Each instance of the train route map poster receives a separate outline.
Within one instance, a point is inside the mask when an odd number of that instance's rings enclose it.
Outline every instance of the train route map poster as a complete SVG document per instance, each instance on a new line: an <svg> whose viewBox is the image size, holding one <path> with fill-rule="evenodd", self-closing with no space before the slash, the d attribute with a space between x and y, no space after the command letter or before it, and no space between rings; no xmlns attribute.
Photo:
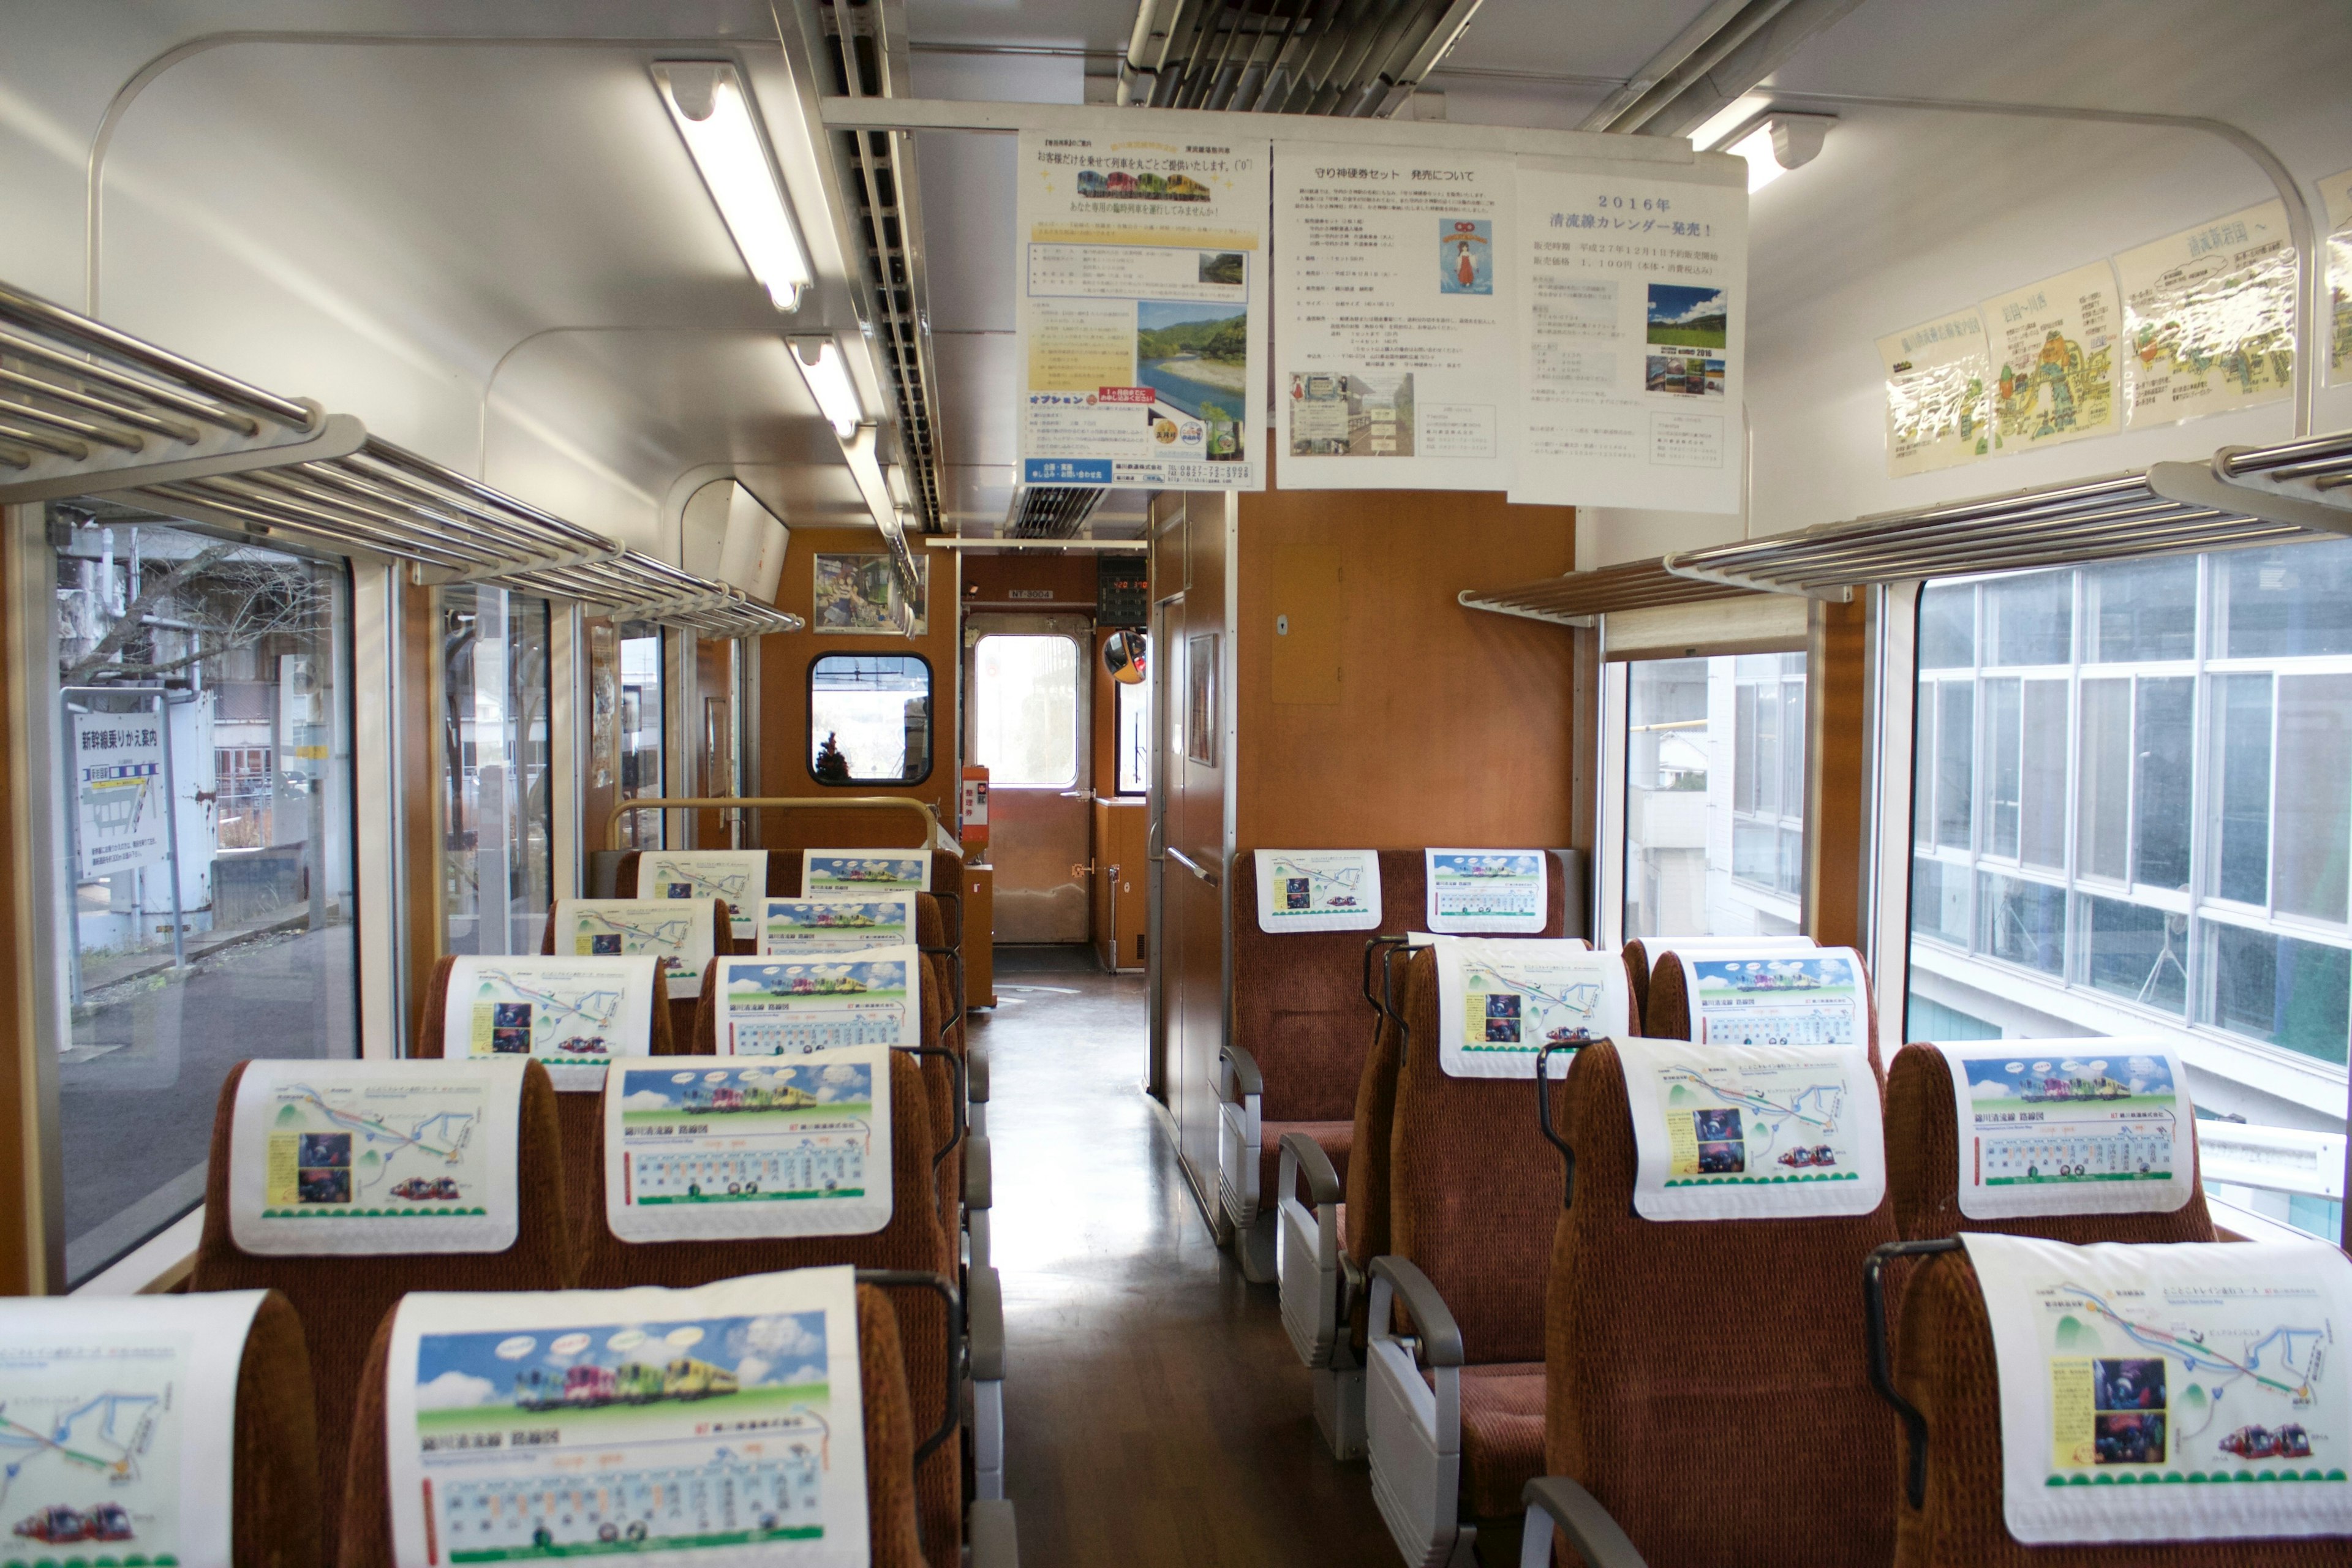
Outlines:
<svg viewBox="0 0 2352 1568"><path fill-rule="evenodd" d="M451 963L444 1022L444 1053L446 1058L532 1057L541 1060L560 1090L593 1090L603 1086L606 1064L615 1057L649 1055L655 981L658 961L651 956L586 959L527 955L488 957L458 955Z"/></svg>
<svg viewBox="0 0 2352 1568"><path fill-rule="evenodd" d="M1930 472L1977 460L1990 455L1992 369L1982 315L1973 308L1916 325L1876 340L1885 379L1887 472L1893 479Z"/></svg>
<svg viewBox="0 0 2352 1568"><path fill-rule="evenodd" d="M704 970L715 952L715 911L711 900L559 900L552 918L555 925L554 952L580 957L652 956L659 959L667 994L672 1000L698 997Z"/></svg>
<svg viewBox="0 0 2352 1568"><path fill-rule="evenodd" d="M265 1291L11 1300L0 1316L0 1513L12 1531L0 1563L10 1568L71 1561L227 1568L231 1562L234 1428L240 1353Z"/></svg>
<svg viewBox="0 0 2352 1568"><path fill-rule="evenodd" d="M412 1293L402 1300L393 1326L384 1408L394 1563L407 1568L602 1556L725 1568L863 1568L869 1552L863 1412L853 1269L845 1267L747 1276L692 1289L640 1289L520 1293Z"/></svg>
<svg viewBox="0 0 2352 1568"><path fill-rule="evenodd" d="M2352 1372L2340 1350L2352 1319L2352 1260L2326 1241L2076 1247L2034 1238L1964 1231L1960 1237L1976 1269L1991 1330L2001 1405L2004 1521L2023 1544L2352 1534Z"/></svg>
<svg viewBox="0 0 2352 1568"><path fill-rule="evenodd" d="M2117 255L2114 261L2123 294L2128 424L2136 428L2285 398L2292 395L2295 341L2297 258L2282 202L2273 200Z"/></svg>
<svg viewBox="0 0 2352 1568"><path fill-rule="evenodd" d="M1021 132L1016 205L1020 482L1029 484L1258 490L1265 486L1264 392L1265 382L1269 152L1266 141Z"/></svg>
<svg viewBox="0 0 2352 1568"><path fill-rule="evenodd" d="M1280 443L1282 489L1419 488L1469 490L1504 489L1516 437L1516 346L1515 166L1510 155L1284 142L1276 148L1276 354L1275 427Z"/></svg>
<svg viewBox="0 0 2352 1568"><path fill-rule="evenodd" d="M761 908L760 952L769 955L793 955L911 944L917 938L913 891L880 894L830 894L795 899L767 899Z"/></svg>
<svg viewBox="0 0 2352 1568"><path fill-rule="evenodd" d="M1633 1207L1644 1218L1662 1221L1855 1215L1876 1210L1885 1194L1885 1174L1881 1100L1866 1052L1860 1044L1822 1047L1699 1045L1685 1041L1637 1038L1618 1041L1638 1153Z"/></svg>
<svg viewBox="0 0 2352 1568"><path fill-rule="evenodd" d="M2104 259L1989 300L1979 307L1990 338L1992 447L1996 454L2030 450L2120 430L2117 371L2120 317L2113 272Z"/></svg>
<svg viewBox="0 0 2352 1568"><path fill-rule="evenodd" d="M1453 1077L1533 1079L1539 1052L1547 1047L1580 1046L1628 1034L1629 989L1622 953L1590 950L1580 940L1462 938L1437 941L1441 1070ZM1570 1061L1566 1055L1552 1058L1550 1075L1564 1077Z"/></svg>
<svg viewBox="0 0 2352 1568"><path fill-rule="evenodd" d="M2323 323L2329 339L2329 384L2341 386L2352 380L2352 169L2318 181L2325 205L2325 221L2329 231L2325 248L2329 310L2327 321Z"/></svg>
<svg viewBox="0 0 2352 1568"><path fill-rule="evenodd" d="M1547 855L1539 850L1429 849L1425 849L1426 924L1432 932L1455 934L1540 934L1547 921Z"/></svg>
<svg viewBox="0 0 2352 1568"><path fill-rule="evenodd" d="M925 850L849 849L804 852L801 896L920 892L929 890L931 856Z"/></svg>
<svg viewBox="0 0 2352 1568"><path fill-rule="evenodd" d="M228 1188L231 1234L240 1249L264 1255L503 1252L519 1235L518 1127L525 1058L497 1060L335 1061L258 1058L245 1065L235 1102Z"/></svg>
<svg viewBox="0 0 2352 1568"><path fill-rule="evenodd" d="M1382 895L1377 850L1259 850L1255 853L1258 928L1265 933L1375 930L1381 921Z"/></svg>
<svg viewBox="0 0 2352 1568"><path fill-rule="evenodd" d="M666 1058L662 1065L614 1064L605 1100L606 1220L614 1236L629 1242L872 1234L888 1224L892 1211L888 1046L831 1050L819 1059L727 1067Z"/></svg>
<svg viewBox="0 0 2352 1568"><path fill-rule="evenodd" d="M1962 1214L1976 1220L2031 1215L2178 1211L2194 1193L2194 1113L2179 1056L2155 1039L2105 1038L1940 1044L1954 1087L1958 1136L1958 1200Z"/></svg>
<svg viewBox="0 0 2352 1568"><path fill-rule="evenodd" d="M1870 1039L1867 982L1859 956L1849 948L1766 954L1725 952L1711 957L1682 958L1693 1038L1704 1043L1738 1045L1867 1045Z"/></svg>
<svg viewBox="0 0 2352 1568"><path fill-rule="evenodd" d="M737 942L751 942L757 935L757 903L766 896L767 850L723 850L719 851L643 851L638 863L637 893L640 899L710 900L724 900L730 907L730 934Z"/></svg>
<svg viewBox="0 0 2352 1568"><path fill-rule="evenodd" d="M762 1057L803 1054L850 1046L921 1046L919 952L912 945L801 959L741 956L719 960L716 1049L721 1055Z"/></svg>

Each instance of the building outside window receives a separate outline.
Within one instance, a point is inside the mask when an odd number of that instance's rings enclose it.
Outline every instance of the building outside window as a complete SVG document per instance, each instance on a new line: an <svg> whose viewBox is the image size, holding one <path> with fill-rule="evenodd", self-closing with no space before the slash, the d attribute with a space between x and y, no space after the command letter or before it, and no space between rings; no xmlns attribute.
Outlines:
<svg viewBox="0 0 2352 1568"><path fill-rule="evenodd" d="M931 670L921 657L826 654L813 660L810 668L808 757L812 776L825 784L912 784L927 779L931 770L930 720Z"/></svg>
<svg viewBox="0 0 2352 1568"><path fill-rule="evenodd" d="M975 647L972 687L974 761L990 770L991 788L1034 786L1067 787L1077 783L1079 761L1078 721L1080 658L1077 641L1061 634L1004 634L984 635Z"/></svg>
<svg viewBox="0 0 2352 1568"><path fill-rule="evenodd" d="M616 788L622 800L662 797L665 790L665 717L662 627L652 622L624 622L618 627L619 700L618 744L620 773ZM662 847L662 812L632 812L623 819L623 842L634 849Z"/></svg>
<svg viewBox="0 0 2352 1568"><path fill-rule="evenodd" d="M436 591L444 644L444 944L449 953L492 954L539 952L552 889L552 786L549 731L550 602L488 586L456 584Z"/></svg>

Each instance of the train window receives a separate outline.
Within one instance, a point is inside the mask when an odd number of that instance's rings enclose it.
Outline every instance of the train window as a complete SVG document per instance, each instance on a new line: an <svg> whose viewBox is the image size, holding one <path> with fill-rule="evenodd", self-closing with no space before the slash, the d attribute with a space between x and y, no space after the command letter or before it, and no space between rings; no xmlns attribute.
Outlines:
<svg viewBox="0 0 2352 1568"><path fill-rule="evenodd" d="M1150 691L1148 681L1117 686L1117 793L1123 795L1144 795L1149 788Z"/></svg>
<svg viewBox="0 0 2352 1568"><path fill-rule="evenodd" d="M552 786L549 736L549 602L492 587L460 584L437 592L444 647L445 950L457 953L535 952L539 948L552 884Z"/></svg>
<svg viewBox="0 0 2352 1568"><path fill-rule="evenodd" d="M72 909L65 954L70 1023L58 1057L67 1274L86 1279L202 1201L215 1095L228 1067L246 1057L347 1058L356 1051L349 585L342 565L205 534L152 516L72 514L55 531L58 754L65 759L61 884Z"/></svg>
<svg viewBox="0 0 2352 1568"><path fill-rule="evenodd" d="M1633 661L1627 674L1624 932L1629 936L1781 934L1800 930L1804 856L1805 657L1800 653Z"/></svg>
<svg viewBox="0 0 2352 1568"><path fill-rule="evenodd" d="M1078 781L1079 645L1070 637L1055 634L995 634L982 637L976 646L972 693L975 762L989 768L992 786L1068 787Z"/></svg>
<svg viewBox="0 0 2352 1568"><path fill-rule="evenodd" d="M931 772L931 668L921 657L829 654L814 658L810 667L808 744L812 776L825 784L921 783Z"/></svg>
<svg viewBox="0 0 2352 1568"><path fill-rule="evenodd" d="M661 628L654 623L625 622L617 626L619 678L618 708L619 796L624 800L660 797L664 793L665 721L663 674L663 637ZM627 847L641 848L661 847L662 814L657 811L632 812L624 821L624 842Z"/></svg>

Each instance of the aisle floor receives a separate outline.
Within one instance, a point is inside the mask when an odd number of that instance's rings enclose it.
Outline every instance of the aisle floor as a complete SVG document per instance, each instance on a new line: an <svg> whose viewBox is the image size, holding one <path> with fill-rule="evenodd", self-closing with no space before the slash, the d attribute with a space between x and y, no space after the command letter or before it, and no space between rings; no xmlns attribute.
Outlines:
<svg viewBox="0 0 2352 1568"><path fill-rule="evenodd" d="M1379 1568L1398 1560L1374 1505L1364 1464L1334 1462L1314 1432L1308 1376L1282 1330L1274 1287L1250 1287L1213 1242L1142 1085L1148 1053L1144 978L1101 974L1086 948L999 951L996 1011L975 1016L971 1038L991 1062L990 1130L995 1184L993 1244L1007 1309L1007 1471L1026 1568L1140 1568L1331 1563Z"/></svg>

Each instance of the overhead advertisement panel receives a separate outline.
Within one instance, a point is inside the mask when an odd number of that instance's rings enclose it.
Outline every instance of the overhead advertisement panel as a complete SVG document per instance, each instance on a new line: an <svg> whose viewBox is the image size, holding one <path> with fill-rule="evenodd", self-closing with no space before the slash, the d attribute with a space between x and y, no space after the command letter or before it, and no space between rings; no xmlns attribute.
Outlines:
<svg viewBox="0 0 2352 1568"><path fill-rule="evenodd" d="M1266 142L1022 133L1016 215L1022 281L1016 345L1023 372L1019 447L1024 484L1253 490L1265 489L1264 423L1269 153Z"/></svg>
<svg viewBox="0 0 2352 1568"><path fill-rule="evenodd" d="M1992 422L1994 452L2017 453L2113 432L2119 427L2116 405L2117 304L2112 272L2102 260L1982 301L1979 310L1989 331L1990 362L1993 366Z"/></svg>
<svg viewBox="0 0 2352 1568"><path fill-rule="evenodd" d="M2136 428L2288 397L2292 391L2295 334L2297 258L2282 202L2273 200L2116 255L2128 340L2128 423Z"/></svg>
<svg viewBox="0 0 2352 1568"><path fill-rule="evenodd" d="M1989 455L1991 369L1982 317L1972 308L1876 340L1885 375L1888 470L1891 478L1927 472L1975 460Z"/></svg>

